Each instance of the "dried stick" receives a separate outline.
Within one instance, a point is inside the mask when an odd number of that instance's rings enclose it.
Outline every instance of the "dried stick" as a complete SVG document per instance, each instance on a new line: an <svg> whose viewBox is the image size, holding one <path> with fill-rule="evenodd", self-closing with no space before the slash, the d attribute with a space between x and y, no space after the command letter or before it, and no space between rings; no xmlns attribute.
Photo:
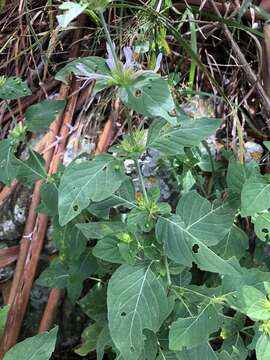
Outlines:
<svg viewBox="0 0 270 360"><path fill-rule="evenodd" d="M269 116L270 114L270 100L268 96L258 78L250 66L240 48L235 41L231 32L226 24L220 24L224 32L225 36L227 40L230 44L235 55L242 67L248 81L256 90L262 104L266 111ZM215 3L215 1L211 0L212 5L215 10L217 15L221 16L220 12Z"/></svg>
<svg viewBox="0 0 270 360"><path fill-rule="evenodd" d="M16 261L19 251L19 246L12 246L12 247L0 249L0 268L7 266L11 264L15 261Z"/></svg>
<svg viewBox="0 0 270 360"><path fill-rule="evenodd" d="M96 152L97 155L107 151L107 150L111 144L115 131L116 126L115 126L119 113L120 102L118 98L117 98L112 105L112 109L109 116L99 140L97 147Z"/></svg>
<svg viewBox="0 0 270 360"><path fill-rule="evenodd" d="M28 297L23 298L22 290L26 291L31 289L31 287L24 287L26 284L28 275L27 273L25 274L27 260L29 263L29 249L37 230L38 222L36 222L37 214L35 211L40 201L40 188L42 184L42 181L38 181L35 186L24 231L24 233L20 243L20 251L12 284L8 303L11 304L2 340L0 351L0 357L3 356L8 349L15 344L20 330L21 324L28 301ZM45 145L48 145L54 141L56 135L58 135L59 130L62 120L62 114L59 114L56 120L51 124L48 138ZM53 154L53 147L44 156L46 167L48 170ZM69 86L62 84L59 99L65 99L68 92ZM35 254L31 254L32 257ZM26 275L26 279L23 277Z"/></svg>
<svg viewBox="0 0 270 360"><path fill-rule="evenodd" d="M119 112L119 108L120 102L118 98L112 105L113 108L110 113L109 117L106 123L103 131L101 135L97 146L96 153L97 155L102 153L106 151L110 145L115 131L115 125ZM53 288L50 293L48 301L45 309L43 315L38 332L41 333L50 329L53 324L54 319L56 314L58 305L63 294L63 292L61 289ZM58 154L53 158L58 160L62 153L61 145L63 145L62 143L59 145ZM65 138L64 134L62 134L61 138ZM64 128L64 130L69 127Z"/></svg>

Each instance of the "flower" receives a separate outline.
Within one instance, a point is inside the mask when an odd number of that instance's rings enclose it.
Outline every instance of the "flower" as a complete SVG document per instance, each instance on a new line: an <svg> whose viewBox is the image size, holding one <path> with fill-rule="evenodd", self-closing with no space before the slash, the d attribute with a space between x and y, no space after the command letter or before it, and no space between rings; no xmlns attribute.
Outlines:
<svg viewBox="0 0 270 360"><path fill-rule="evenodd" d="M113 45L114 49L112 49L107 42L107 52L108 56L106 60L106 63L110 71L110 75L101 73L91 72L87 71L84 65L80 64L76 66L78 70L80 70L82 77L87 80L106 80L112 85L117 85L119 86L124 85L128 85L131 83L139 76L146 73L156 73L160 68L161 63L162 59L162 53L159 54L157 58L156 63L154 70L144 70L138 69L138 63L133 60L133 50L129 47L124 47L123 51L125 59L125 63L115 58L114 55L115 49L115 45Z"/></svg>

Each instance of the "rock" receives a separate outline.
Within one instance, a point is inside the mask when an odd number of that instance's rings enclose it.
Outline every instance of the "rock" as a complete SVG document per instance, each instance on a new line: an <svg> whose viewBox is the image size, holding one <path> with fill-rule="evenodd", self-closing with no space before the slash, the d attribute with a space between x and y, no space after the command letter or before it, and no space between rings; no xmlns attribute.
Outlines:
<svg viewBox="0 0 270 360"><path fill-rule="evenodd" d="M245 162L249 162L253 160L254 160L257 162L259 162L262 157L264 151L263 147L259 144L253 141L249 141L244 144L244 158Z"/></svg>
<svg viewBox="0 0 270 360"><path fill-rule="evenodd" d="M95 143L90 141L90 139L85 136L77 137L79 136L75 133L69 138L65 153L64 152L63 163L66 166L73 160L78 156L84 152L89 154L93 152L94 151L96 146Z"/></svg>

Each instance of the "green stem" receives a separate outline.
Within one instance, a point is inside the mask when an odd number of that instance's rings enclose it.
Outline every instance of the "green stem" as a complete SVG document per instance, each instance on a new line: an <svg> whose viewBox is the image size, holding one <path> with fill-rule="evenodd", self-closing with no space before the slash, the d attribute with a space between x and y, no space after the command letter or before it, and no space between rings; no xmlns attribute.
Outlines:
<svg viewBox="0 0 270 360"><path fill-rule="evenodd" d="M143 178L140 167L138 160L136 160L136 164L139 177L140 184L142 188L143 193L145 201L146 201L148 205L149 203L149 201L145 186Z"/></svg>
<svg viewBox="0 0 270 360"><path fill-rule="evenodd" d="M119 71L119 64L118 60L113 43L108 29L107 24L106 22L102 11L99 11L99 13L102 25L103 28L105 33L106 39L111 50L115 65Z"/></svg>
<svg viewBox="0 0 270 360"><path fill-rule="evenodd" d="M172 283L170 273L168 261L167 256L166 257L165 255L164 260L166 271L167 277L168 287L171 287Z"/></svg>

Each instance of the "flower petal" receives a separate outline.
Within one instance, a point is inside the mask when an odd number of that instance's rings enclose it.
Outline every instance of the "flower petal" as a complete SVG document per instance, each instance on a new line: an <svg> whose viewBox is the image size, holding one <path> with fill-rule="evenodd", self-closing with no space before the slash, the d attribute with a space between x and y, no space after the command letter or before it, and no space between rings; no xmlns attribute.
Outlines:
<svg viewBox="0 0 270 360"><path fill-rule="evenodd" d="M115 69L117 65L115 63L111 48L110 47L108 43L106 43L107 53L108 53L108 57L106 61L107 64L110 69L110 70L114 70ZM114 50L115 48L115 44L113 44Z"/></svg>
<svg viewBox="0 0 270 360"><path fill-rule="evenodd" d="M91 80L106 79L110 79L111 77L107 75L93 72L88 72L83 65L79 64L75 67L80 71L82 76L83 76L83 79Z"/></svg>
<svg viewBox="0 0 270 360"><path fill-rule="evenodd" d="M132 49L129 47L124 47L123 50L126 61L124 67L128 67L132 65L133 61L132 62L133 53Z"/></svg>
<svg viewBox="0 0 270 360"><path fill-rule="evenodd" d="M161 54L160 52L156 60L156 63L155 67L154 72L158 72L158 71L160 68L163 56L162 52Z"/></svg>

